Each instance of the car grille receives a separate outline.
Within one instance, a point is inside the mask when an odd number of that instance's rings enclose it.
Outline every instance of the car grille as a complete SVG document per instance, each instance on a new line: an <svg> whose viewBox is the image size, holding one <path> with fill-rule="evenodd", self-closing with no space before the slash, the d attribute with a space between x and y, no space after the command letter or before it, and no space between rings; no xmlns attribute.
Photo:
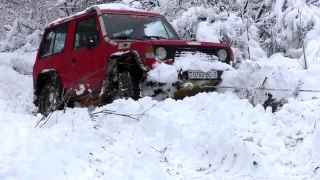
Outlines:
<svg viewBox="0 0 320 180"><path fill-rule="evenodd" d="M207 56L210 60L217 60L217 53L218 49L213 49L212 47L208 48L204 47L199 48L191 47L184 48L178 47L177 48L173 48L173 59L182 56L188 52L195 53L200 53Z"/></svg>
<svg viewBox="0 0 320 180"><path fill-rule="evenodd" d="M161 47L165 47L167 51L167 59L171 59L173 60L176 58L180 57L187 52L196 53L201 53L201 55L204 55L210 59L207 60L213 61L217 61L217 53L222 47L203 46L163 46ZM229 54L226 61L223 61L229 65L231 56L230 58ZM226 49L225 47L224 49L228 51L227 47ZM157 48L157 47L158 46L154 47Z"/></svg>
<svg viewBox="0 0 320 180"><path fill-rule="evenodd" d="M212 47L208 48L201 47L203 48L174 48L175 54L177 54L177 55L181 53L179 52L199 52L204 53L210 55L215 55L216 57L218 49L213 49Z"/></svg>

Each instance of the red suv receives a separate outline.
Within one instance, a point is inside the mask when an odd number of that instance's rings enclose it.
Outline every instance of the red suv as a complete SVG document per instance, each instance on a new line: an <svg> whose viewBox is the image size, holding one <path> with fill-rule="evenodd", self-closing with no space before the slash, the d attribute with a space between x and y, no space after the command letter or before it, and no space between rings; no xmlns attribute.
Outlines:
<svg viewBox="0 0 320 180"><path fill-rule="evenodd" d="M219 61L229 64L233 61L232 50L228 44L201 42L190 42L181 40L174 29L162 15L133 9L118 4L117 6L111 5L99 5L93 6L78 14L53 22L46 27L39 49L33 70L34 104L39 107L39 112L45 115L59 108L69 102L78 101L84 103L95 101L99 104L106 104L118 98L126 98L139 99L142 81L146 86L152 86L155 94L160 91L154 86L161 87L164 83L154 82L146 82L149 71L153 69L155 63L162 62L170 65L181 52L200 52L218 57ZM214 85L219 82L222 71L215 71L210 77L204 73L199 72L195 74L184 72L179 73L179 81L171 84L177 89L183 90L182 84L201 80L214 81Z"/></svg>

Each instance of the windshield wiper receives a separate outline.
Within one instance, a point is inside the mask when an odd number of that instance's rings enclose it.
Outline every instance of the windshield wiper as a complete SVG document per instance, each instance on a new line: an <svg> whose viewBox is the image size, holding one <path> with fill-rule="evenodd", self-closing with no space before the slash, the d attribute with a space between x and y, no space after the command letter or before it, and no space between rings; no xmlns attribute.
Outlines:
<svg viewBox="0 0 320 180"><path fill-rule="evenodd" d="M148 39L155 38L159 40L162 39L167 39L167 38L159 36L142 36L145 38L150 38Z"/></svg>
<svg viewBox="0 0 320 180"><path fill-rule="evenodd" d="M129 36L116 36L110 39L122 39L120 40L130 39L143 40L143 39L133 37Z"/></svg>

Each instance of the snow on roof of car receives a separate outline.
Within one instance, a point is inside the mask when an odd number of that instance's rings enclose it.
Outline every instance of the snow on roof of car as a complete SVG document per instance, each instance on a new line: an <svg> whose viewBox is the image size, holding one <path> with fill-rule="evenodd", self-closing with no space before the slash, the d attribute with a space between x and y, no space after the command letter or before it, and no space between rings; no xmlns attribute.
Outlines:
<svg viewBox="0 0 320 180"><path fill-rule="evenodd" d="M95 6L98 6L102 11L111 10L125 11L129 11L134 12L134 11L138 12L142 13L140 12L154 14L156 13L151 13L147 11L139 9L133 8L127 5L119 3L111 3L107 4L104 4L94 5L88 8L83 11L77 13L67 17L58 19L54 21L53 21L46 26L49 27L56 25L56 24L64 22L72 19L77 16L80 16L84 14L88 13L88 10Z"/></svg>
<svg viewBox="0 0 320 180"><path fill-rule="evenodd" d="M134 11L145 12L149 12L144 10L133 8L127 5L118 3L108 3L110 4L105 4L95 5L97 6L102 10L127 10ZM88 8L89 10L92 6Z"/></svg>

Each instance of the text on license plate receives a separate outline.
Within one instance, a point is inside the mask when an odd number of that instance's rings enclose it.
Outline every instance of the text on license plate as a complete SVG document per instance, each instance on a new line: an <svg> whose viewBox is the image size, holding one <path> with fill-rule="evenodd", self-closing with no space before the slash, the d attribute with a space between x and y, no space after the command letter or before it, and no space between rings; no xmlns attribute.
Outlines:
<svg viewBox="0 0 320 180"><path fill-rule="evenodd" d="M217 79L218 77L217 71L201 72L203 71L188 71L188 75L189 79Z"/></svg>

